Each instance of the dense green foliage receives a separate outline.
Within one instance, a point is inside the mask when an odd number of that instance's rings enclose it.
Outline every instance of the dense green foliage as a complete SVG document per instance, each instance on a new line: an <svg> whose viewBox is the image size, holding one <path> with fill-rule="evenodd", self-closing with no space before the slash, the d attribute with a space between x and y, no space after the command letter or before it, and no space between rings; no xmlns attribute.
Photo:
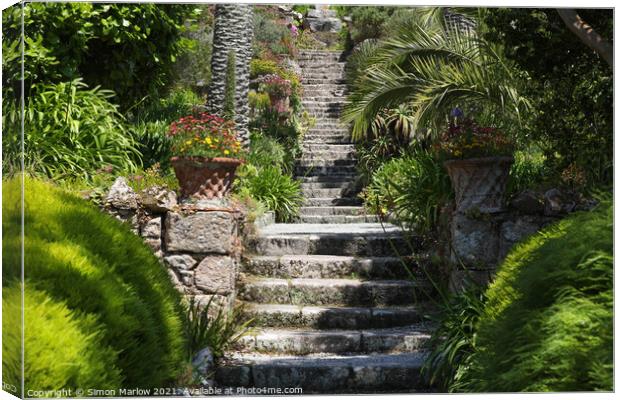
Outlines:
<svg viewBox="0 0 620 400"><path fill-rule="evenodd" d="M555 224L513 249L498 271L496 279L486 293L488 299L477 327L476 349L453 389L480 392L503 391L564 391L613 390L613 211L611 197L607 195L594 211L578 213Z"/></svg>
<svg viewBox="0 0 620 400"><path fill-rule="evenodd" d="M131 172L136 169L140 159L136 144L128 133L123 116L118 113L116 106L109 102L112 92L98 88L89 89L79 79L69 83L62 83L51 85L38 84L33 87L25 109L24 148L24 155L26 166L30 171L56 178L75 176L88 177L101 167L111 166L119 170ZM13 102L3 103L3 126L5 127L3 145L3 172L19 171L20 161L20 112Z"/></svg>
<svg viewBox="0 0 620 400"><path fill-rule="evenodd" d="M211 4L193 4L194 9L192 14L185 19L185 28L182 33L182 42L185 51L177 57L173 67L174 73L174 84L194 90L200 93L204 92L211 81L211 70L212 42L214 17Z"/></svg>
<svg viewBox="0 0 620 400"><path fill-rule="evenodd" d="M104 89L113 90L117 96L114 100L126 109L147 95L156 97L169 81L176 58L183 50L181 35L183 22L193 11L192 7L180 5L144 4L38 3L26 3L24 10L24 30L26 35L25 54L25 86L27 91L34 83L56 83L81 78L90 86L101 85ZM21 31L21 7L13 6L3 11L3 87L18 92L21 65L17 61L20 55L19 42Z"/></svg>
<svg viewBox="0 0 620 400"><path fill-rule="evenodd" d="M613 165L613 76L611 68L592 50L583 43L567 28L554 9L512 8L489 9L484 21L487 31L486 38L504 44L505 53L529 79L525 94L533 104L532 112L527 114L526 135L542 147L547 157L547 163L557 175L573 163L585 171L590 185L611 184ZM578 10L581 17L609 42L613 40L613 10L584 10Z"/></svg>
<svg viewBox="0 0 620 400"><path fill-rule="evenodd" d="M546 158L540 149L533 147L528 149L516 151L513 156L514 160L510 170L510 177L507 186L506 191L508 195L519 193L527 189L534 190L538 189L549 183L551 175L548 167L545 162Z"/></svg>
<svg viewBox="0 0 620 400"><path fill-rule="evenodd" d="M131 123L130 132L138 144L139 151L142 155L143 166L147 168L158 163L165 169L169 166L169 160L172 155L170 139L167 135L170 123L193 112L195 107L201 103L202 99L189 89L176 88L171 91L167 97L163 97L133 110L129 113L129 119Z"/></svg>
<svg viewBox="0 0 620 400"><path fill-rule="evenodd" d="M184 360L185 341L183 333L183 316L179 294L174 288L167 273L146 244L125 225L111 217L103 214L93 204L38 180L27 179L25 191L25 279L27 306L32 302L32 310L26 317L26 343L33 343L26 352L26 370L32 373L26 377L26 388L40 389L77 388L81 382L99 387L165 387L175 379ZM19 285L20 269L20 238L21 222L19 203L9 200L19 198L20 180L13 179L3 182L3 285L5 289ZM27 328L39 325L40 330ZM62 355L64 362L57 362Z"/></svg>
<svg viewBox="0 0 620 400"><path fill-rule="evenodd" d="M469 284L466 289L446 297L440 305L440 310L435 318L437 327L432 336L429 345L431 351L423 368L423 373L429 384L443 392L449 391L454 382L459 380L475 349L475 339L476 329L480 316L484 312L485 296L483 288L473 284Z"/></svg>
<svg viewBox="0 0 620 400"><path fill-rule="evenodd" d="M248 165L241 174L240 190L249 194L251 198L261 202L270 210L274 211L278 222L289 222L298 215L303 199L300 187L300 182L295 180L289 175L283 172L279 166L275 165L265 165L258 168Z"/></svg>
<svg viewBox="0 0 620 400"><path fill-rule="evenodd" d="M382 165L372 176L371 181L363 193L366 208L371 212L383 215L389 213L390 216L421 233L429 233L436 229L440 214L441 207L451 198L452 192L449 178L443 165L428 152L421 150L417 150L410 153L391 160Z"/></svg>

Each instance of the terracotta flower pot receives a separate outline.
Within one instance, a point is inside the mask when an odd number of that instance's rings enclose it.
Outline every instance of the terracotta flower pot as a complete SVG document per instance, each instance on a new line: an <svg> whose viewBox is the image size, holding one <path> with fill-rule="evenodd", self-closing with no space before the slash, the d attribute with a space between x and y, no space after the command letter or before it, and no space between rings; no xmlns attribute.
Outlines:
<svg viewBox="0 0 620 400"><path fill-rule="evenodd" d="M450 177L456 198L456 211L464 213L473 208L477 208L480 212L487 213L500 212L503 207L503 199L511 165L514 161L514 157L485 157L457 160L449 160L444 163Z"/></svg>
<svg viewBox="0 0 620 400"><path fill-rule="evenodd" d="M197 199L216 199L225 197L230 191L234 180L237 167L241 164L241 160L230 158L179 157L172 157L171 162L180 186L180 194L182 199L192 198Z"/></svg>

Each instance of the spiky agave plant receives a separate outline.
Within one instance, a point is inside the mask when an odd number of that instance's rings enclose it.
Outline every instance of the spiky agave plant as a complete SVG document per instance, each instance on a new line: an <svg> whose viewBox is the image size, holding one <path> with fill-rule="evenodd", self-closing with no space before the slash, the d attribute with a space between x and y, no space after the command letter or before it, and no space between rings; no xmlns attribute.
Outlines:
<svg viewBox="0 0 620 400"><path fill-rule="evenodd" d="M519 126L520 116L529 105L527 100L519 94L519 81L511 64L504 58L500 47L483 39L475 29L464 29L462 24L454 23L454 18L447 18L443 9L418 9L411 13L411 18L402 23L396 30L394 36L360 48L352 61L362 70L353 75L353 81L350 85L351 92L343 113L343 121L352 124L353 139L363 138L372 126L375 119L382 110L406 106L411 110L411 128L415 135L436 133L446 122L451 108L458 107L469 111L487 123L499 126ZM476 17L469 15L467 22Z"/></svg>

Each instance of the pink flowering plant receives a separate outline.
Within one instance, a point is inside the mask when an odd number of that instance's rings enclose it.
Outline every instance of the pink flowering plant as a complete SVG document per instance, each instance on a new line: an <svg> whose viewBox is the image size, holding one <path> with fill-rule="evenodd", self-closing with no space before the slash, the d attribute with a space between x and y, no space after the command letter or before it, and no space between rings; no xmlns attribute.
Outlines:
<svg viewBox="0 0 620 400"><path fill-rule="evenodd" d="M497 156L508 156L513 154L514 150L514 141L496 128L479 126L472 119L464 118L462 113L459 109L455 109L452 113L453 120L446 131L441 134L435 148L442 157L449 159L462 159Z"/></svg>
<svg viewBox="0 0 620 400"><path fill-rule="evenodd" d="M243 154L241 144L237 138L234 122L225 120L218 116L207 113L199 113L201 114L185 116L174 122L170 125L168 134L172 142L172 151L176 156L213 158L217 157L242 158Z"/></svg>
<svg viewBox="0 0 620 400"><path fill-rule="evenodd" d="M262 91L263 91L274 97L281 98L289 97L292 93L292 86L290 81L283 78L276 74L270 74L262 77L260 82Z"/></svg>

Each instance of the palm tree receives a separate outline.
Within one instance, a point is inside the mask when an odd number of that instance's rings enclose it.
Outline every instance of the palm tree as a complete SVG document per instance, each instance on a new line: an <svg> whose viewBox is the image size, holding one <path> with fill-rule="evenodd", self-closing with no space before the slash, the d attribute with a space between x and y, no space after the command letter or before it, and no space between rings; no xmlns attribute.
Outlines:
<svg viewBox="0 0 620 400"><path fill-rule="evenodd" d="M434 134L446 124L451 108L460 107L488 123L508 129L519 124L521 114L528 106L527 100L519 95L519 82L510 63L502 55L501 48L484 40L475 27L475 16L469 9L468 14L446 13L445 8L415 9L409 19L396 29L396 34L389 38L363 44L352 56L351 62L358 70L353 76L350 93L343 114L343 121L353 124L353 139L361 139L370 131L377 116L384 110L404 106L412 111L409 121L415 133Z"/></svg>
<svg viewBox="0 0 620 400"><path fill-rule="evenodd" d="M245 148L249 145L249 132L248 128L249 116L248 94L250 81L249 66L252 54L253 20L253 6L240 4L217 4L215 8L215 14L213 40L213 47L211 63L212 80L208 91L207 108L211 112L223 116L225 111L227 78L227 67L231 52L234 53L234 74L235 79L234 86L234 119L239 134L239 138Z"/></svg>

